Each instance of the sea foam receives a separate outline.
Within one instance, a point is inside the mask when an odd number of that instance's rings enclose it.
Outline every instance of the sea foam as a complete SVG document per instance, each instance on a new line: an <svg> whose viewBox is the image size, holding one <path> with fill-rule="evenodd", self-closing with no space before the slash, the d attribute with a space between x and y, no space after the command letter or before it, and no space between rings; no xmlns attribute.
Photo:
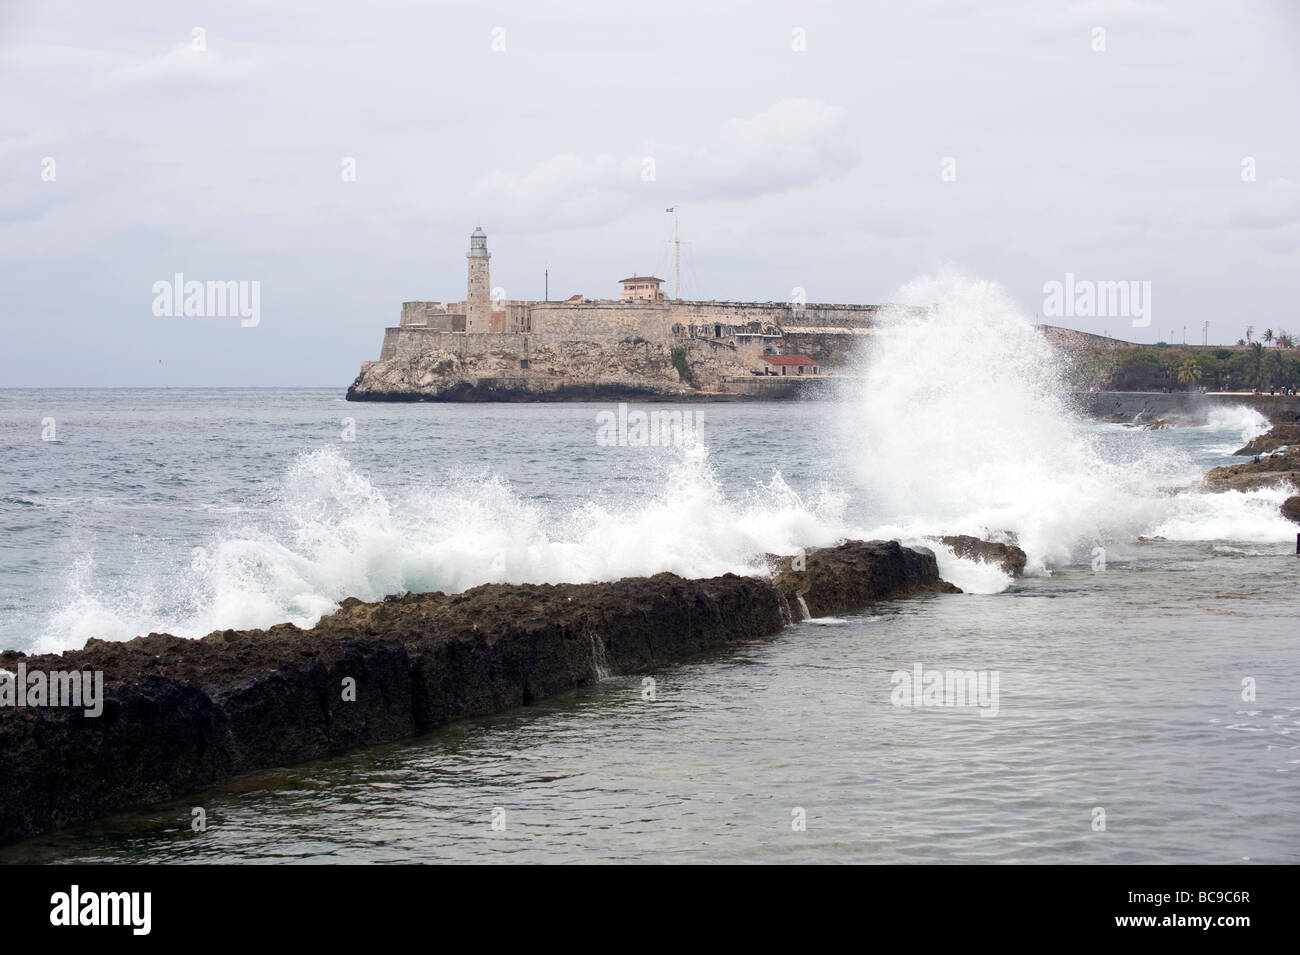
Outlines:
<svg viewBox="0 0 1300 955"><path fill-rule="evenodd" d="M928 310L884 309L855 366L863 379L816 436L819 452L849 476L841 488L794 489L778 471L754 487L723 487L705 445L664 451L647 470L641 491L566 503L523 495L500 475L448 473L442 480L379 486L333 446L299 454L287 463L275 501L198 546L163 579L129 580L97 572L93 552L69 569L62 605L46 619L35 650L78 648L89 637L124 639L154 630L195 637L222 628L264 627L286 620L307 628L348 595L371 600L402 591L458 591L487 582L584 582L669 571L689 577L764 572L763 553L789 554L849 538L894 538L935 550L942 576L971 593L997 593L1013 581L997 567L959 558L931 537L959 533L1017 541L1028 555L1027 574L1087 562L1097 547L1122 549L1139 537L1274 544L1292 539L1294 528L1277 513L1283 491L1213 494L1184 489L1199 481L1204 467L1155 433L1100 427L1074 413L1060 357L996 284L947 275L909 283L894 300ZM1203 429L1226 443L1248 440L1267 424L1246 407L1213 411Z"/></svg>

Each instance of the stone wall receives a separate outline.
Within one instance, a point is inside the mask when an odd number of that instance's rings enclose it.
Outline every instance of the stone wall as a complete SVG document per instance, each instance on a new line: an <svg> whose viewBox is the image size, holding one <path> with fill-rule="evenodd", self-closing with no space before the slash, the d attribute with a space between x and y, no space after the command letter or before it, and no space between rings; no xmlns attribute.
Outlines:
<svg viewBox="0 0 1300 955"><path fill-rule="evenodd" d="M1246 406L1258 411L1275 424L1300 417L1300 397L1211 393L1093 392L1074 395L1075 403L1082 413L1100 419L1127 422L1142 422L1157 418L1174 418L1187 425L1203 424L1210 410L1217 407Z"/></svg>
<svg viewBox="0 0 1300 955"><path fill-rule="evenodd" d="M869 333L868 329L839 329L827 327L816 329L802 329L788 330L781 344L781 353L806 355L816 360L825 368L838 368L849 364Z"/></svg>
<svg viewBox="0 0 1300 955"><path fill-rule="evenodd" d="M505 352L523 357L528 355L532 336L501 332L493 333L471 334L419 327L387 328L380 360L414 360L425 354L436 351L452 352L462 358L496 352Z"/></svg>
<svg viewBox="0 0 1300 955"><path fill-rule="evenodd" d="M741 325L755 322L791 326L836 327L864 327L872 322L880 307L873 305L816 304L797 306L787 303L754 303L732 302L678 301L670 303L671 322L689 325L726 324Z"/></svg>
<svg viewBox="0 0 1300 955"><path fill-rule="evenodd" d="M439 338L438 334L466 331L465 303L403 302L399 326L386 329L380 360L411 357L432 349L454 350L459 354L474 354L505 349L525 354L529 343L501 338L533 338L537 342L589 341L612 345L635 338L669 346L677 339L709 339L739 354L741 362L751 362L769 347L784 353L807 354L828 366L843 362L854 347L853 337L864 332L879 307L860 305L809 305L799 308L783 303L686 302L632 303L611 300L545 303L518 301L494 303L490 329L479 341Z"/></svg>
<svg viewBox="0 0 1300 955"><path fill-rule="evenodd" d="M400 327L426 327L450 331L452 327L452 314L441 302L423 301L403 302L399 323Z"/></svg>
<svg viewBox="0 0 1300 955"><path fill-rule="evenodd" d="M628 339L637 338L666 345L671 338L668 306L661 304L639 304L610 301L587 301L579 303L534 303L531 310L533 334L541 341L551 342L571 340L582 340L613 344Z"/></svg>

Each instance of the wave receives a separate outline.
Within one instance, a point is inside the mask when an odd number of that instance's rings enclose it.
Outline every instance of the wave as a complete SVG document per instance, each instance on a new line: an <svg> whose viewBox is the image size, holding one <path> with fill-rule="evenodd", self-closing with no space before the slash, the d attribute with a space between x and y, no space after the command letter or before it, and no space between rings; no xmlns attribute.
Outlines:
<svg viewBox="0 0 1300 955"><path fill-rule="evenodd" d="M1215 406L1208 411L1206 424L1199 426L1201 430L1217 433L1222 432L1239 435L1242 446L1254 438L1267 432L1271 426L1269 420L1259 411L1244 405L1234 406Z"/></svg>
<svg viewBox="0 0 1300 955"><path fill-rule="evenodd" d="M895 299L903 306L884 310L859 362L861 385L843 410L847 447L865 491L891 519L870 533L916 540L933 533L966 533L981 537L1013 536L1028 555L1027 573L1044 574L1053 567L1086 561L1093 548L1152 534L1179 540L1285 541L1294 532L1277 510L1279 492L1209 494L1194 488L1204 473L1193 454L1152 433L1130 432L1123 442L1075 412L1060 355L996 284L949 274L910 283ZM1240 433L1245 440L1267 428L1267 420L1249 408L1213 410L1204 429ZM989 567L973 571L950 557L939 561L955 584L981 593L1003 589L1010 579Z"/></svg>
<svg viewBox="0 0 1300 955"><path fill-rule="evenodd" d="M590 498L571 505L526 497L502 477L488 474L449 475L437 482L381 489L334 447L301 453L289 463L272 507L229 518L248 521L211 538L169 573L116 586L120 571L100 573L91 554L70 568L63 604L47 619L35 650L52 651L81 646L88 637L124 639L153 630L196 637L221 628L263 627L287 620L308 628L347 595L372 600L396 592L458 591L487 582L583 582L670 571L689 577L765 572L764 553L788 554L848 538L895 538L933 548L943 576L970 593L998 593L1013 581L997 567L959 558L929 536L957 533L1016 540L1027 553L1030 575L1086 561L1094 548L1156 535L1175 541L1280 542L1295 532L1277 510L1283 491L1211 494L1191 488L1204 472L1192 452L1172 445L1167 434L1101 427L1075 413L1059 356L994 283L946 275L910 283L895 301L925 309L885 308L857 363L862 383L816 437L818 452L848 475L842 486L800 493L774 471L766 482L743 488L724 488L705 445L666 451L646 471L640 491L609 499ZM1266 423L1251 409L1215 409L1204 428L1210 434L1254 436Z"/></svg>
<svg viewBox="0 0 1300 955"><path fill-rule="evenodd" d="M371 601L396 592L460 591L484 582L547 583L611 580L668 571L688 577L765 573L762 555L836 543L843 527L844 495L823 490L805 500L775 472L769 481L729 497L719 483L702 445L664 456L644 491L613 503L583 502L563 511L527 500L502 477L456 476L441 484L386 492L377 487L333 447L299 454L286 473L278 501L266 526L242 527L193 551L191 562L166 581L163 591L108 592L95 584L93 557L75 566L64 605L50 619L36 649L47 653L82 645L89 636L122 640L153 629L191 637L226 628L263 627L286 620L307 628L348 595Z"/></svg>

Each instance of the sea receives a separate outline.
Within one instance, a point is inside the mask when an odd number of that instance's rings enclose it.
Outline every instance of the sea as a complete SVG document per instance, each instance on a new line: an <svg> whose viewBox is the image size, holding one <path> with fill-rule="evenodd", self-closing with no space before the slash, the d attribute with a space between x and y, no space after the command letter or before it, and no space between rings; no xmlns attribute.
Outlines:
<svg viewBox="0 0 1300 955"><path fill-rule="evenodd" d="M1277 513L1286 489L1208 494L1197 481L1269 424L1253 409L1225 404L1165 428L1091 421L1077 412L1060 357L993 286L970 282L913 289L936 313L888 320L867 341L835 400L774 402L458 404L345 402L342 389L0 389L0 647L47 653L159 631L195 638L218 629L312 624L344 598L465 589L487 582L597 581L669 571L690 577L764 572L763 554L792 554L846 539L893 538L934 549L942 575L965 592L893 600L838 617L796 620L781 633L644 674L623 675L516 710L454 722L419 737L322 761L243 775L204 791L0 849L0 862L443 862L1292 863L1300 861L1300 580L1295 527ZM1025 576L956 556L932 537L946 532L1017 541L1029 556ZM640 412L682 422L663 443L607 427ZM951 674L971 674L981 693L953 697Z"/></svg>

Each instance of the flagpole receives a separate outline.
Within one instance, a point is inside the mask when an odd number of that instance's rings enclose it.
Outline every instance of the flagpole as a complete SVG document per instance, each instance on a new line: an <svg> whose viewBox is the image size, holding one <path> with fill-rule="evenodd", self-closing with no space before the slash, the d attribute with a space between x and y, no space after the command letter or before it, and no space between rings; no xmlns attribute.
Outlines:
<svg viewBox="0 0 1300 955"><path fill-rule="evenodd" d="M678 229L678 215L676 209L676 204L673 208L674 220L675 269L674 299L680 301L680 245Z"/></svg>

